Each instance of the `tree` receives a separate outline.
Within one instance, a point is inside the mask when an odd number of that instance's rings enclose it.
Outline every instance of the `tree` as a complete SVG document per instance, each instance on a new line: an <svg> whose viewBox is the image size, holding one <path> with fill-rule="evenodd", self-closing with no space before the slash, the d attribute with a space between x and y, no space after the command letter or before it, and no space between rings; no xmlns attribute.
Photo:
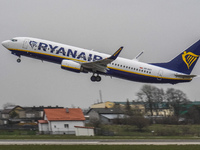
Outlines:
<svg viewBox="0 0 200 150"><path fill-rule="evenodd" d="M4 110L5 109L10 106L16 106L12 103L8 102L4 104L3 105Z"/></svg>
<svg viewBox="0 0 200 150"><path fill-rule="evenodd" d="M132 116L133 114L133 112L132 112L129 100L127 99L126 105L125 108L125 114L129 115L127 116Z"/></svg>
<svg viewBox="0 0 200 150"><path fill-rule="evenodd" d="M99 119L95 118L91 118L90 120L90 124L94 127L96 128L100 127L101 123Z"/></svg>
<svg viewBox="0 0 200 150"><path fill-rule="evenodd" d="M137 93L138 99L138 100L146 102L146 106L145 106L147 110L149 110L151 114L152 117L153 115L153 111L155 110L158 116L159 103L163 102L164 97L164 93L163 89L160 89L154 86L148 85L144 85L141 89L141 91Z"/></svg>
<svg viewBox="0 0 200 150"><path fill-rule="evenodd" d="M168 88L170 89L167 89L166 93L165 96L166 94L166 99L169 104L174 108L174 115L178 117L179 117L179 114L181 110L182 106L190 102L187 97L185 93L180 90L172 88Z"/></svg>
<svg viewBox="0 0 200 150"><path fill-rule="evenodd" d="M193 105L195 106L190 107L188 111L188 112L185 117L187 118L188 122L192 123L190 122L193 121L191 122L195 124L199 124L200 122L200 107L196 106L198 105Z"/></svg>
<svg viewBox="0 0 200 150"><path fill-rule="evenodd" d="M14 111L12 111L10 115L10 118L18 118L19 116L19 114Z"/></svg>
<svg viewBox="0 0 200 150"><path fill-rule="evenodd" d="M149 125L149 120L145 118L142 116L134 116L133 118L132 116L133 122L133 124L140 130L138 131L143 131L141 130Z"/></svg>

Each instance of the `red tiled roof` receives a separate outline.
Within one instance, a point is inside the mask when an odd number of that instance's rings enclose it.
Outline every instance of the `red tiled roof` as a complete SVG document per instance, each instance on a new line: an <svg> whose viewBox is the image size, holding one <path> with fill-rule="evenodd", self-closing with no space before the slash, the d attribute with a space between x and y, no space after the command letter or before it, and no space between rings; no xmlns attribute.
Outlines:
<svg viewBox="0 0 200 150"><path fill-rule="evenodd" d="M51 121L67 121L65 120L70 121L84 121L85 119L84 115L81 109L79 108L68 108L67 107L68 111L67 113L66 108L62 108L58 109L44 109L44 111L48 120Z"/></svg>

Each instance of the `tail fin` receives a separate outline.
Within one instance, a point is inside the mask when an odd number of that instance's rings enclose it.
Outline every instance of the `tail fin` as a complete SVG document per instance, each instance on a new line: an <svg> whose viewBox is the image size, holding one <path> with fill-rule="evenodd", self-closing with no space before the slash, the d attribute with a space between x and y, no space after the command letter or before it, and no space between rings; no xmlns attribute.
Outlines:
<svg viewBox="0 0 200 150"><path fill-rule="evenodd" d="M183 73L188 74L190 74L192 71L200 55L200 40L198 41L183 52L169 62L167 63L152 63L152 65L154 65L158 66L172 70Z"/></svg>

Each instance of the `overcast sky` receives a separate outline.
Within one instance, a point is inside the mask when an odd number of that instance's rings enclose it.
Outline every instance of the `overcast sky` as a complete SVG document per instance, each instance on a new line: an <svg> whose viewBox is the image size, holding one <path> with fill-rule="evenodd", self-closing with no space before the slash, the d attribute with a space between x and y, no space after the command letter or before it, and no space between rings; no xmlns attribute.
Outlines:
<svg viewBox="0 0 200 150"><path fill-rule="evenodd" d="M33 0L0 0L0 42L14 37L23 36L40 38L88 49L93 49L100 52L112 54L121 46L125 46L120 56L121 57L132 59L143 50L144 54L141 56L140 61L147 62L166 62L170 60L194 43L200 39L200 0ZM7 102L22 106L51 106L76 107L87 108L99 99L99 90L101 90L103 101L126 101L127 97L130 101L136 98L136 94L144 84L115 78L106 77L102 76L102 81L98 83L89 81L92 74L78 74L60 69L60 65L24 57L22 55L22 63L16 63L17 57L13 55L1 45L0 48L0 108ZM186 93L190 100L200 100L200 78L195 78L192 82L174 85L168 84L150 84L160 88L174 88L179 89ZM198 61L192 73L200 75L200 61Z"/></svg>

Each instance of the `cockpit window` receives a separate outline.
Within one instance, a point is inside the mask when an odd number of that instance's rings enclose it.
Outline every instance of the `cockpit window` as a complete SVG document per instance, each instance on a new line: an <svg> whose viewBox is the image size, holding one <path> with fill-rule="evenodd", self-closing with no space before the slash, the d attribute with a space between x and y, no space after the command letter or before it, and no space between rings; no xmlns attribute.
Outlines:
<svg viewBox="0 0 200 150"><path fill-rule="evenodd" d="M12 42L17 42L17 39L11 39Z"/></svg>

